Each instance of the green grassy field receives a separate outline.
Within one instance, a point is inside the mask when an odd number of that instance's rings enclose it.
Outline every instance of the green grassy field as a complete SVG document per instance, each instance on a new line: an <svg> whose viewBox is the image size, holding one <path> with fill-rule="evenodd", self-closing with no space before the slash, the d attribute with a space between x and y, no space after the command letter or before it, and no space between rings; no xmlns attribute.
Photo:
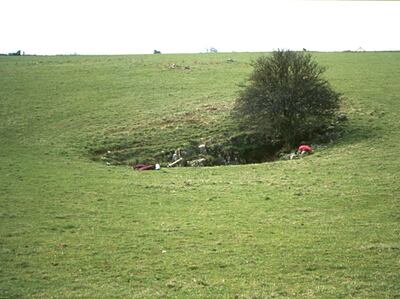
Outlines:
<svg viewBox="0 0 400 299"><path fill-rule="evenodd" d="M400 122L400 52L381 53L314 53L317 62L328 67L326 75L335 89L346 96L343 106L350 118L345 136L335 143L320 147L314 155L300 160L210 168L179 168L137 173L125 166L111 166L91 160L90 151L93 146L111 148L126 141L126 148L135 147L138 154L180 144L190 138L203 138L229 132L228 116L238 88L251 71L250 61L260 55L256 53L120 56L0 57L0 298L313 298L400 298Z"/></svg>

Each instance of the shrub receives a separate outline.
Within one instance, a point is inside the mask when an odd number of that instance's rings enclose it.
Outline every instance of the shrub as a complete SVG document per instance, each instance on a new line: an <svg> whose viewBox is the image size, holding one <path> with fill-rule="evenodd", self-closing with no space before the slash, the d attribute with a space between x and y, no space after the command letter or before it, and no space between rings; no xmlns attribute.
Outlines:
<svg viewBox="0 0 400 299"><path fill-rule="evenodd" d="M294 146L302 140L308 140L317 134L321 134L331 123L339 106L340 95L332 90L327 80L322 77L325 69L317 64L309 53L279 50L272 53L272 56L261 56L253 64L254 69L249 79L249 83L241 91L234 107L234 114L240 123L275 140L280 141L285 147L290 148Z"/></svg>

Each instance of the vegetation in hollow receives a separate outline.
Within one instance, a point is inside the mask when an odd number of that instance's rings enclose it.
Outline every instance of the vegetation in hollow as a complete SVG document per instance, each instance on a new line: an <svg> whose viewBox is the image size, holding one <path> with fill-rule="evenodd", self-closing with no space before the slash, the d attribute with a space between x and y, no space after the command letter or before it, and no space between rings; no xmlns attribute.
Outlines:
<svg viewBox="0 0 400 299"><path fill-rule="evenodd" d="M331 88L327 80L321 76L326 69L316 62L308 52L296 52L288 50L277 50L270 56L262 56L253 62L254 69L249 78L249 84L242 89L235 105L235 117L244 125L250 127L271 139L282 143L284 147L289 149L297 144L302 140L309 140L326 131L335 118L335 113L339 107L340 95Z"/></svg>

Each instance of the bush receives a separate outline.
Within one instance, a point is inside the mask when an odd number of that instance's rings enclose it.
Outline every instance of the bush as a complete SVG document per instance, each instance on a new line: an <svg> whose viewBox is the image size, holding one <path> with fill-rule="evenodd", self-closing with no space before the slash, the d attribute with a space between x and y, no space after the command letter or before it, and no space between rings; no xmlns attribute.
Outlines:
<svg viewBox="0 0 400 299"><path fill-rule="evenodd" d="M278 50L268 57L264 56L258 58L253 64L254 69L249 79L249 84L244 87L235 103L234 114L240 123L257 131L272 139L281 142L285 147L290 148L296 145L302 140L308 140L327 129L334 118L340 102L340 95L332 90L328 82L321 76L325 70L314 61L309 53Z"/></svg>

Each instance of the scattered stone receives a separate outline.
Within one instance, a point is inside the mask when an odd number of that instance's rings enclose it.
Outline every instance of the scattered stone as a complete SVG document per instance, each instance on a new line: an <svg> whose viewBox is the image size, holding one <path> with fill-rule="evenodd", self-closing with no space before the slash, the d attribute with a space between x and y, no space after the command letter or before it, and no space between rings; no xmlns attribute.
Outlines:
<svg viewBox="0 0 400 299"><path fill-rule="evenodd" d="M200 153L205 154L207 154L207 148L205 144L202 144L198 146Z"/></svg>
<svg viewBox="0 0 400 299"><path fill-rule="evenodd" d="M182 153L180 148L179 148L176 150L175 151L172 157L172 160L175 161L181 158Z"/></svg>
<svg viewBox="0 0 400 299"><path fill-rule="evenodd" d="M200 167L205 166L205 164L207 160L205 158L201 158L199 159L198 159L190 161L187 162L189 166L194 167Z"/></svg>
<svg viewBox="0 0 400 299"><path fill-rule="evenodd" d="M338 114L337 119L339 121L347 121L348 119L348 117L346 113L341 112L341 113Z"/></svg>

